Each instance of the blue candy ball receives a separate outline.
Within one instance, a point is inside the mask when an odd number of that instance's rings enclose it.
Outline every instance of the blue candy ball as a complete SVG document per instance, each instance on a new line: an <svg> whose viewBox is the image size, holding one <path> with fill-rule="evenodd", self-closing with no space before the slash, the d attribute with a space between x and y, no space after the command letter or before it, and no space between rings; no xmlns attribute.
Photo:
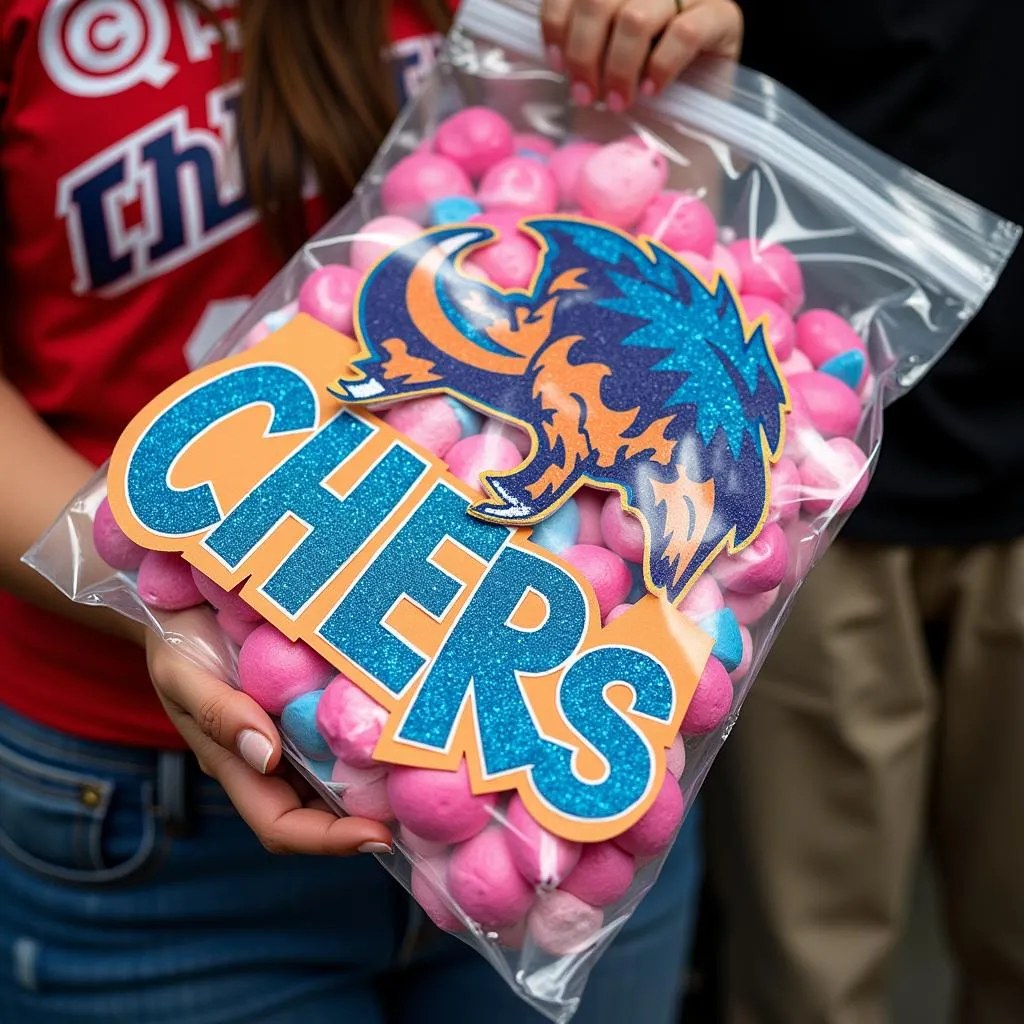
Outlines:
<svg viewBox="0 0 1024 1024"><path fill-rule="evenodd" d="M711 636L715 642L711 653L723 664L727 671L732 672L738 667L742 659L743 651L742 635L734 612L729 608L721 608L699 621L700 628Z"/></svg>
<svg viewBox="0 0 1024 1024"><path fill-rule="evenodd" d="M483 426L483 417L473 409L450 396L445 396L459 424L463 438L479 434Z"/></svg>
<svg viewBox="0 0 1024 1024"><path fill-rule="evenodd" d="M281 716L281 729L302 753L312 760L321 761L334 759L334 755L316 727L316 715L317 707L324 691L318 690L299 696L286 705Z"/></svg>
<svg viewBox="0 0 1024 1024"><path fill-rule="evenodd" d="M574 499L570 498L553 514L533 528L531 539L537 545L556 554L560 553L575 544L579 536L580 524L580 515L578 507Z"/></svg>
<svg viewBox="0 0 1024 1024"><path fill-rule="evenodd" d="M526 148L517 150L517 155L521 157L533 160L533 161L545 164L548 162L545 156L533 150Z"/></svg>
<svg viewBox="0 0 1024 1024"><path fill-rule="evenodd" d="M857 349L852 349L831 358L820 365L819 371L828 374L848 385L852 390L857 390L863 375L866 365L865 353Z"/></svg>
<svg viewBox="0 0 1024 1024"><path fill-rule="evenodd" d="M469 197L455 196L440 199L430 205L430 223L434 226L466 222L472 217L482 212L482 207Z"/></svg>

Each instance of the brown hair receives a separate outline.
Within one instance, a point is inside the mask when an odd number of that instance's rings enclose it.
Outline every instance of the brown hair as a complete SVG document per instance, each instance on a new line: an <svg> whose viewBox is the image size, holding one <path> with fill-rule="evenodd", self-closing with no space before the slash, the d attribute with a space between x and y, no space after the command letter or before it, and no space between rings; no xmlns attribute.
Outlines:
<svg viewBox="0 0 1024 1024"><path fill-rule="evenodd" d="M242 90L240 140L246 163L252 199L277 245L287 255L300 246L309 233L301 196L305 168L313 169L322 195L332 212L345 203L398 113L393 78L384 61L392 3L388 0L240 0ZM452 19L449 0L415 0L415 4L437 31L446 32ZM187 0L216 26L221 23L203 0Z"/></svg>

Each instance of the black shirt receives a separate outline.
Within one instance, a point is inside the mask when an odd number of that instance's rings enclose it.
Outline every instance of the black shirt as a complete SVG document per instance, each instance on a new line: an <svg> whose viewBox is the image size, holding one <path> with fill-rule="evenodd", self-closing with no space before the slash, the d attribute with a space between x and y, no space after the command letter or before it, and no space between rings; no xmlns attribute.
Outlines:
<svg viewBox="0 0 1024 1024"><path fill-rule="evenodd" d="M1024 223L1024 7L1018 0L740 0L747 21L743 63L774 77L863 139L944 185L1018 224ZM1024 252L1017 250L986 305L927 377L886 411L879 466L865 500L848 522L844 536L892 544L970 544L1024 536L1024 291Z"/></svg>

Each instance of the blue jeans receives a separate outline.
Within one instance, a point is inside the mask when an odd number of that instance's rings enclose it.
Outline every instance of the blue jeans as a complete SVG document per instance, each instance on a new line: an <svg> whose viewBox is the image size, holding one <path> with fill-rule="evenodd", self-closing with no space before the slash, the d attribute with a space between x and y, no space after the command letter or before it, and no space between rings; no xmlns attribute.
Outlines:
<svg viewBox="0 0 1024 1024"><path fill-rule="evenodd" d="M418 1024L437 1020L452 1024L540 1024L542 1017L515 996L481 955L426 923L406 893L370 856L342 860L274 857L266 853L212 780L185 770L186 757L86 742L40 727L0 707L0 1020L8 1024ZM680 975L688 957L700 874L697 816L691 813L657 885L600 961L574 1020L578 1024L668 1024L676 1018Z"/></svg>

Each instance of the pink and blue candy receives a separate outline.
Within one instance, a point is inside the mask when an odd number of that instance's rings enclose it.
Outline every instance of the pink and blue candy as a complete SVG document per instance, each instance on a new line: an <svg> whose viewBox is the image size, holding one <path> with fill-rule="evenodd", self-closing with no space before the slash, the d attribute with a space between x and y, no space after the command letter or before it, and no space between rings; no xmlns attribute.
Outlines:
<svg viewBox="0 0 1024 1024"><path fill-rule="evenodd" d="M818 368L820 372L830 375L841 381L853 390L858 390L864 377L867 367L867 361L864 352L858 349L852 349L824 361Z"/></svg>
<svg viewBox="0 0 1024 1024"><path fill-rule="evenodd" d="M720 661L728 672L736 670L742 658L742 638L737 617L731 608L723 607L704 617L699 623L700 628L714 639L712 655Z"/></svg>
<svg viewBox="0 0 1024 1024"><path fill-rule="evenodd" d="M430 223L434 226L463 223L482 212L482 208L473 198L461 196L443 198L432 203L430 209Z"/></svg>
<svg viewBox="0 0 1024 1024"><path fill-rule="evenodd" d="M299 696L288 703L283 710L281 716L281 729L302 754L314 761L330 761L334 759L334 754L324 738L317 729L316 718L317 709L324 691L316 690Z"/></svg>
<svg viewBox="0 0 1024 1024"><path fill-rule="evenodd" d="M578 505L574 499L570 498L558 509L544 520L533 527L530 539L536 545L554 553L559 554L577 543L580 530L580 514Z"/></svg>
<svg viewBox="0 0 1024 1024"><path fill-rule="evenodd" d="M381 187L381 200L387 214L411 218L423 217L433 201L453 196L473 196L473 186L468 175L455 161L436 153L416 152L400 160L386 175Z"/></svg>

